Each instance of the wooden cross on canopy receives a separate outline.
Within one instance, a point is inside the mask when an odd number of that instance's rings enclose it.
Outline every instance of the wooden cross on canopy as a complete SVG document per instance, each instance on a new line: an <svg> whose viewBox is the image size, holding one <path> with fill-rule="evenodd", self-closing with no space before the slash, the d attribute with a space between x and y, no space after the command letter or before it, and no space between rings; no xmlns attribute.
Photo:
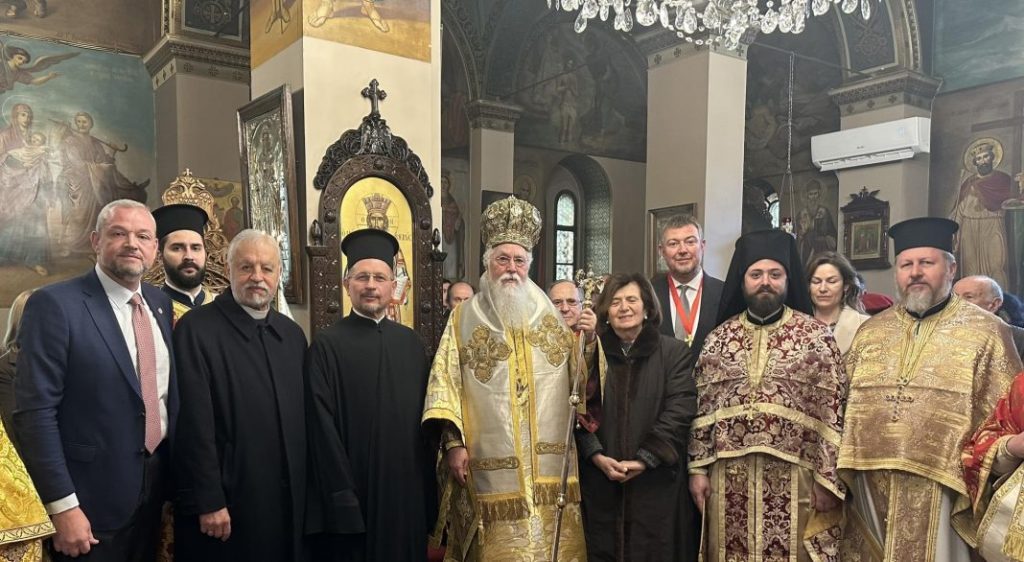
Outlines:
<svg viewBox="0 0 1024 562"><path fill-rule="evenodd" d="M370 81L369 86L363 89L361 93L363 97L369 99L371 103L371 116L379 116L379 102L384 100L387 96L386 92L379 88L379 81L375 78Z"/></svg>

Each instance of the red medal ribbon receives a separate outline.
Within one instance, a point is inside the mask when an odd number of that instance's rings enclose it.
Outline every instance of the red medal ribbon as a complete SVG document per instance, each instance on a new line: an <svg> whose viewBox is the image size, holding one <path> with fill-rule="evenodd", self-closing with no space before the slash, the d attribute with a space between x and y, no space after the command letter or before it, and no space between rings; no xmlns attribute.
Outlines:
<svg viewBox="0 0 1024 562"><path fill-rule="evenodd" d="M687 335L687 343L692 342L696 317L699 310L704 280L703 275L697 289L696 296L691 303L689 315L686 313L683 306L680 293L675 281L670 274L667 276L670 290L678 318L680 318L685 331Z"/></svg>

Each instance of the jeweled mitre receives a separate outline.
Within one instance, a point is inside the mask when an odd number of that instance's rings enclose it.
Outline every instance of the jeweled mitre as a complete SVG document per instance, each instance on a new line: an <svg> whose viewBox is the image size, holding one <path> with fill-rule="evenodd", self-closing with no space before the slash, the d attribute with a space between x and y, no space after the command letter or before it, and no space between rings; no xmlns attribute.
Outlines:
<svg viewBox="0 0 1024 562"><path fill-rule="evenodd" d="M528 202L511 196L488 205L484 211L481 227L482 237L486 248L492 248L503 243L513 243L521 246L528 250L532 249L539 239L541 228L541 215L537 208Z"/></svg>

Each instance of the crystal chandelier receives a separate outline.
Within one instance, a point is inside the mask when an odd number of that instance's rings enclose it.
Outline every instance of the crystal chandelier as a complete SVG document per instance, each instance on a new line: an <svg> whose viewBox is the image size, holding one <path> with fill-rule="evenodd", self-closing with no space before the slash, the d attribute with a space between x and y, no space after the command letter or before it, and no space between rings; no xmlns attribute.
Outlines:
<svg viewBox="0 0 1024 562"><path fill-rule="evenodd" d="M659 22L665 28L676 33L681 38L698 45L716 45L735 51L748 28L768 34L778 30L784 33L800 33L804 30L806 21L811 15L820 16L828 12L833 3L845 13L850 14L859 9L863 18L869 19L872 11L871 0L759 0L766 8L762 11L758 0L548 0L548 8L570 12L579 10L574 26L576 33L582 33L591 19L599 17L602 22L612 16L614 29L629 33L635 22L646 27Z"/></svg>

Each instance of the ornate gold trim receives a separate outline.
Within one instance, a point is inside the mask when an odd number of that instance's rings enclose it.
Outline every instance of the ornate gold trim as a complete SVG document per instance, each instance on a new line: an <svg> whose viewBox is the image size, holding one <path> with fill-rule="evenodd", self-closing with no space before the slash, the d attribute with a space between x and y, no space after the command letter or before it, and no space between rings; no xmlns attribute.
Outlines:
<svg viewBox="0 0 1024 562"><path fill-rule="evenodd" d="M806 469L811 472L813 480L827 489L840 499L846 498L846 490L840 490L834 483L823 478L819 475L815 466L793 455L787 454L766 446L756 446L736 450L720 452L711 457L690 462L688 470L698 469L702 467L708 467L718 461L741 458L751 454L760 453Z"/></svg>
<svg viewBox="0 0 1024 562"><path fill-rule="evenodd" d="M527 342L532 346L540 349L545 355L549 363L554 366L560 366L567 360L575 342L572 332L562 326L553 315L547 314L542 319L539 327L529 330L526 335Z"/></svg>
<svg viewBox="0 0 1024 562"><path fill-rule="evenodd" d="M0 530L0 545L4 545L34 539L40 539L48 536L54 534L55 530L50 520L43 522L10 529Z"/></svg>
<svg viewBox="0 0 1024 562"><path fill-rule="evenodd" d="M555 455L563 455L566 449L564 443L538 442L535 447L536 453L540 455L548 454Z"/></svg>
<svg viewBox="0 0 1024 562"><path fill-rule="evenodd" d="M962 479L955 479L942 472L918 463L914 463L898 458L889 458L885 459L861 460L856 459L844 461L837 465L837 470L842 471L852 470L857 471L889 470L902 471L931 480L946 487L962 496L967 496L966 486Z"/></svg>
<svg viewBox="0 0 1024 562"><path fill-rule="evenodd" d="M519 460L515 457L487 457L489 458L470 459L470 467L474 470L490 471L497 470L508 470L517 469L520 465Z"/></svg>
<svg viewBox="0 0 1024 562"><path fill-rule="evenodd" d="M467 368L471 370L475 378L482 383L488 383L493 376L497 362L507 360L512 350L505 342L495 337L487 326L479 325L473 331L469 342L459 350L460 356L465 358L464 362Z"/></svg>
<svg viewBox="0 0 1024 562"><path fill-rule="evenodd" d="M839 447L841 440L841 434L821 421L805 414L774 403L752 403L728 407L718 410L711 414L699 417L694 420L691 431L711 426L720 421L736 417L745 416L755 413L762 413L780 417L814 431L831 443Z"/></svg>
<svg viewBox="0 0 1024 562"><path fill-rule="evenodd" d="M534 494L535 500L538 505L557 505L557 500L561 486L559 482L551 483L536 483L534 490ZM568 503L579 503L581 500L581 494L579 481L570 479L567 486L566 493L566 499Z"/></svg>
<svg viewBox="0 0 1024 562"><path fill-rule="evenodd" d="M520 496L515 497L501 497L493 499L484 498L480 498L480 504L482 520L485 524L500 521L513 521L526 518L529 513L529 509L526 499Z"/></svg>

